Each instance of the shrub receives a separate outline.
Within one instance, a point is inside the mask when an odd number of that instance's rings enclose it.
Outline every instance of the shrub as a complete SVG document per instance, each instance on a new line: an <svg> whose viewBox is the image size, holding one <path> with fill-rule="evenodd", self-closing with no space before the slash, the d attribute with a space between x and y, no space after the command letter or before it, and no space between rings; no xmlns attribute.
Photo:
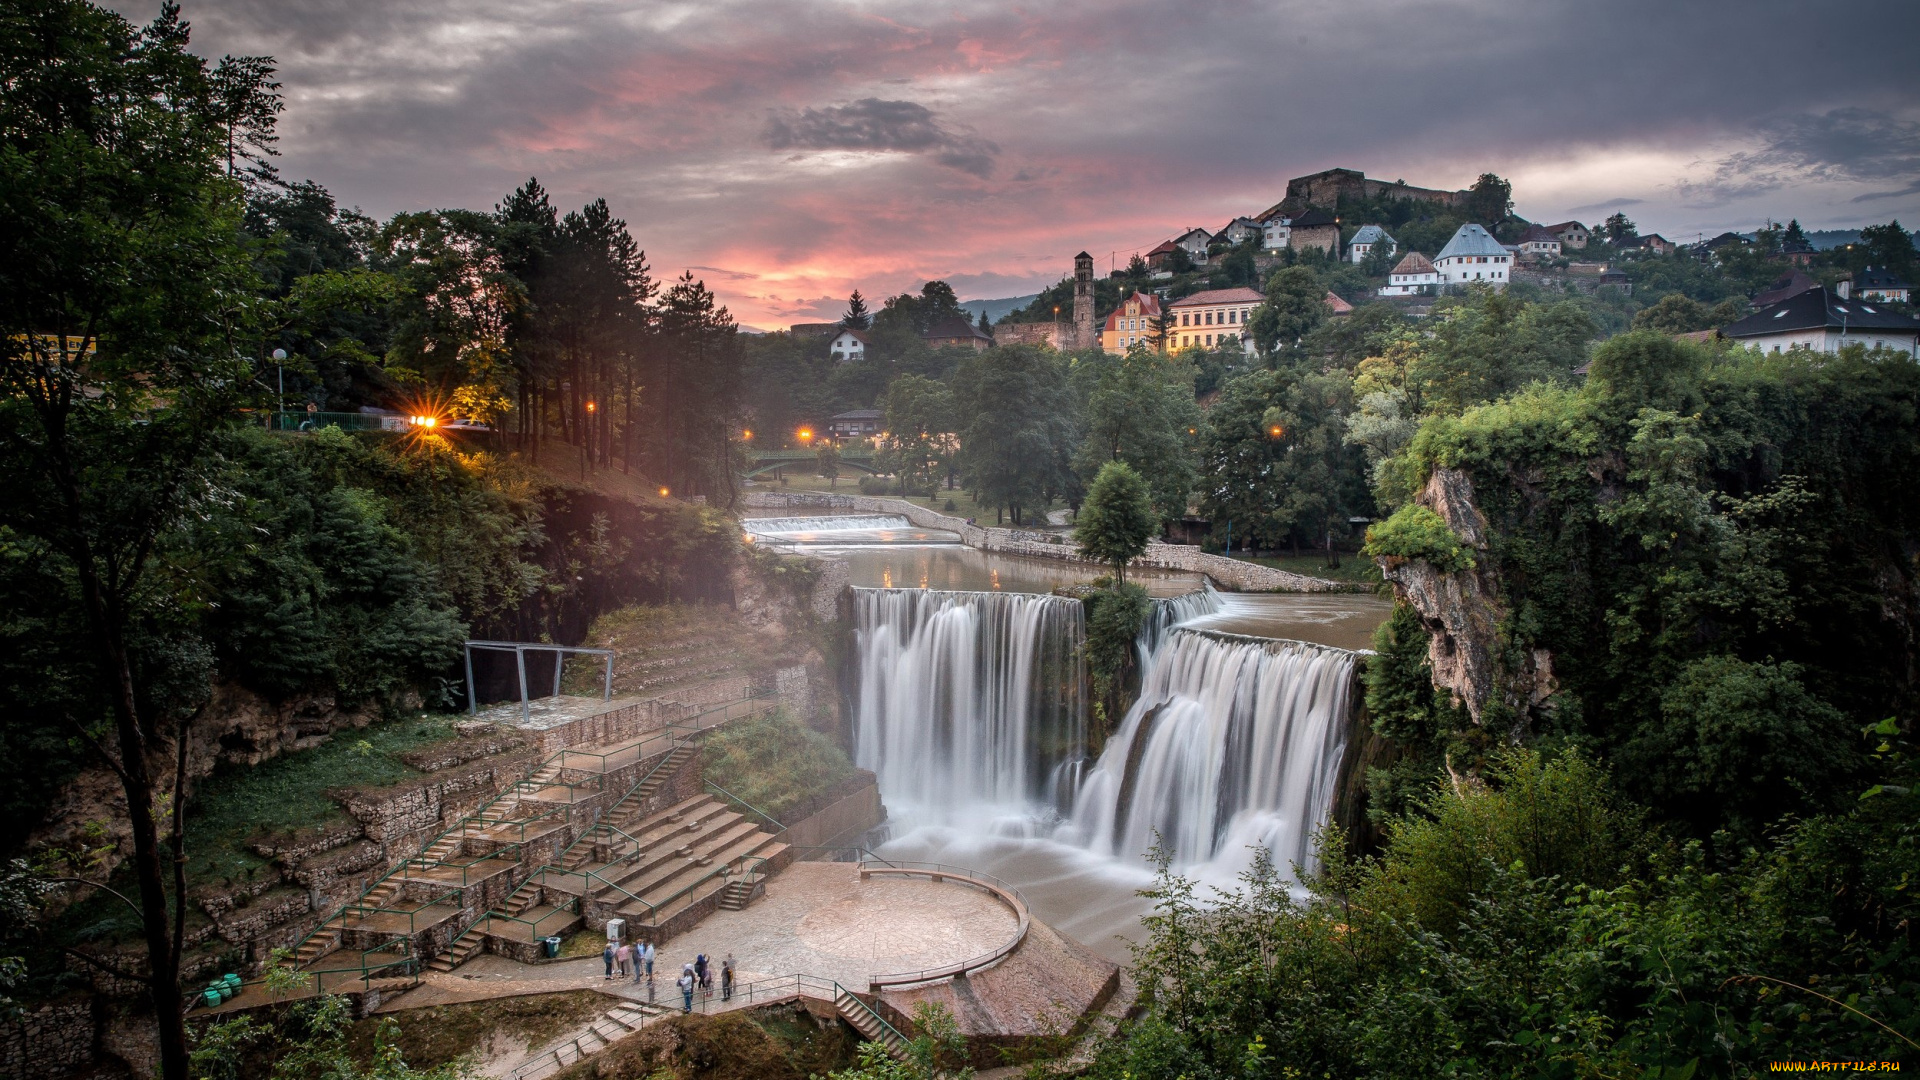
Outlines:
<svg viewBox="0 0 1920 1080"><path fill-rule="evenodd" d="M1402 507L1384 522L1376 523L1368 529L1364 553L1369 556L1425 561L1444 572L1453 572L1471 569L1476 565L1471 552L1437 513L1423 506L1410 505Z"/></svg>
<svg viewBox="0 0 1920 1080"><path fill-rule="evenodd" d="M707 738L705 779L764 813L786 823L786 815L852 776L856 770L847 756L830 738L779 712L732 723Z"/></svg>

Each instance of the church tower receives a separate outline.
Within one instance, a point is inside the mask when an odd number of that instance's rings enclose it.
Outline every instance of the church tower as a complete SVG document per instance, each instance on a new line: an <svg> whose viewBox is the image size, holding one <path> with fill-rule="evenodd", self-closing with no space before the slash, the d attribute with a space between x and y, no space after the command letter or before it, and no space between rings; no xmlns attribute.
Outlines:
<svg viewBox="0 0 1920 1080"><path fill-rule="evenodd" d="M1094 328L1095 312L1093 273L1093 258L1084 250L1075 257L1073 311L1074 331L1072 348L1084 349L1096 347L1099 342Z"/></svg>

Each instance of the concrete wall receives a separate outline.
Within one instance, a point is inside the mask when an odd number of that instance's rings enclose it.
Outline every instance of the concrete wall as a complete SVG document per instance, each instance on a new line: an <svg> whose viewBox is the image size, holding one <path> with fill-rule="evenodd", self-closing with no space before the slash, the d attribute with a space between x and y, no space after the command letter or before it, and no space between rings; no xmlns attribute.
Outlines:
<svg viewBox="0 0 1920 1080"><path fill-rule="evenodd" d="M987 551L1088 563L1065 536L968 524L965 519L947 515L899 498L815 493L748 492L741 501L749 509L827 509L903 515L915 526L955 531L967 545ZM1357 592L1361 587L1296 574L1204 552L1197 546L1154 543L1131 566L1203 573L1219 585L1235 591L1296 592Z"/></svg>
<svg viewBox="0 0 1920 1080"><path fill-rule="evenodd" d="M886 821L886 813L876 782L871 773L866 773L862 784L854 790L790 825L783 839L789 844L798 847L819 847L840 840L850 834L864 832Z"/></svg>

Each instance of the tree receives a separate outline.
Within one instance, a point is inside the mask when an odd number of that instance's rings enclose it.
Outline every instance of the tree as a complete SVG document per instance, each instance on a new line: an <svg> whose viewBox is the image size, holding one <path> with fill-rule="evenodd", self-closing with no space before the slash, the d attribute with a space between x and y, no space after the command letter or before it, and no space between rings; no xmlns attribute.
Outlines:
<svg viewBox="0 0 1920 1080"><path fill-rule="evenodd" d="M1916 269L1916 252L1912 236L1896 219L1885 225L1870 226L1861 230L1861 244L1865 250L1867 265L1879 266L1891 271L1902 280L1911 281Z"/></svg>
<svg viewBox="0 0 1920 1080"><path fill-rule="evenodd" d="M981 503L1011 512L1017 525L1027 508L1044 509L1054 498L1066 496L1078 485L1069 465L1078 427L1064 360L1051 350L1028 346L1007 346L972 354L958 368L952 386L960 437L959 464L963 478Z"/></svg>
<svg viewBox="0 0 1920 1080"><path fill-rule="evenodd" d="M887 451L900 471L904 482L919 487L931 495L938 484L934 473L942 463L950 460L956 440L953 433L956 425L953 394L939 382L915 374L904 374L891 383L883 399L887 426Z"/></svg>
<svg viewBox="0 0 1920 1080"><path fill-rule="evenodd" d="M1083 436L1075 456L1075 472L1089 484L1112 461L1125 461L1148 483L1155 509L1163 519L1182 517L1197 479L1193 446L1201 418L1193 396L1194 368L1186 359L1169 357L1137 345L1120 358L1102 354L1079 361L1074 368L1075 382L1086 383Z"/></svg>
<svg viewBox="0 0 1920 1080"><path fill-rule="evenodd" d="M1712 325L1712 313L1708 306L1679 293L1673 293L1661 298L1658 302L1636 314L1633 320L1633 329L1648 329L1668 334L1678 334L1707 329Z"/></svg>
<svg viewBox="0 0 1920 1080"><path fill-rule="evenodd" d="M866 330L871 326L872 319L862 294L857 289L849 296L847 309L840 321L840 326L847 329Z"/></svg>
<svg viewBox="0 0 1920 1080"><path fill-rule="evenodd" d="M1615 212L1604 221L1601 227L1601 231L1610 243L1617 244L1638 237L1636 224L1628 219L1623 212Z"/></svg>
<svg viewBox="0 0 1920 1080"><path fill-rule="evenodd" d="M223 492L213 483L212 443L236 418L255 374L241 348L253 344L259 284L240 243L244 210L241 185L227 175L227 99L272 95L266 85L216 87L204 61L187 52L188 29L170 4L145 28L79 0L9 7L0 41L0 246L0 527L36 548L45 573L68 582L88 627L87 665L99 691L66 721L119 780L127 803L137 910L146 946L146 971L120 973L147 986L158 1022L161 1075L186 1080L189 1066L179 975L186 917L183 786L192 720L206 694L206 657L194 639L168 640L174 614L197 601L200 567L177 544L181 527ZM265 63L228 68L233 79L271 71ZM273 110L253 111L263 125Z"/></svg>
<svg viewBox="0 0 1920 1080"><path fill-rule="evenodd" d="M1470 219L1486 226L1491 230L1512 215L1512 184L1492 173L1483 173L1468 191L1466 211Z"/></svg>
<svg viewBox="0 0 1920 1080"><path fill-rule="evenodd" d="M1278 270L1268 281L1265 301L1249 318L1247 331L1263 354L1271 357L1281 350L1289 349L1317 327L1327 316L1325 289L1311 269L1300 265Z"/></svg>
<svg viewBox="0 0 1920 1080"><path fill-rule="evenodd" d="M830 487L837 487L837 479L840 474L840 454L833 440L829 438L821 438L816 447L816 459L818 476L830 479Z"/></svg>
<svg viewBox="0 0 1920 1080"><path fill-rule="evenodd" d="M1268 438L1281 446L1266 494L1274 501L1269 515L1274 524L1295 538L1320 543L1330 569L1340 565L1333 541L1346 536L1350 517L1370 508L1363 451L1348 441L1348 417L1352 410L1353 380L1342 371L1304 374L1288 388L1282 401L1268 408L1261 417Z"/></svg>
<svg viewBox="0 0 1920 1080"><path fill-rule="evenodd" d="M1144 479L1123 461L1109 461L1102 467L1088 490L1086 500L1076 517L1075 537L1082 555L1113 565L1119 582L1124 585L1126 562L1146 551L1159 519L1152 506L1149 488Z"/></svg>

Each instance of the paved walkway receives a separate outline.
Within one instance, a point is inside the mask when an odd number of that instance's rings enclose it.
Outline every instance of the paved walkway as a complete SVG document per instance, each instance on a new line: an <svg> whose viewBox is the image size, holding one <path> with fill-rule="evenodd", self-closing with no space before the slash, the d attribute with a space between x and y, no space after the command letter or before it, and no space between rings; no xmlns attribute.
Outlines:
<svg viewBox="0 0 1920 1080"><path fill-rule="evenodd" d="M673 985L681 966L703 951L717 963L731 950L741 984L803 972L864 992L870 975L916 970L971 958L1007 942L1017 930L1017 918L993 897L967 886L907 878L877 877L861 883L856 864L798 862L770 878L765 895L743 911L718 911L658 950L655 993L663 1004L677 997ZM632 1000L649 1001L645 981L606 980L600 956L529 965L491 954L480 954L451 973L424 972L420 986L382 1007L383 1012L502 997L590 989Z"/></svg>

